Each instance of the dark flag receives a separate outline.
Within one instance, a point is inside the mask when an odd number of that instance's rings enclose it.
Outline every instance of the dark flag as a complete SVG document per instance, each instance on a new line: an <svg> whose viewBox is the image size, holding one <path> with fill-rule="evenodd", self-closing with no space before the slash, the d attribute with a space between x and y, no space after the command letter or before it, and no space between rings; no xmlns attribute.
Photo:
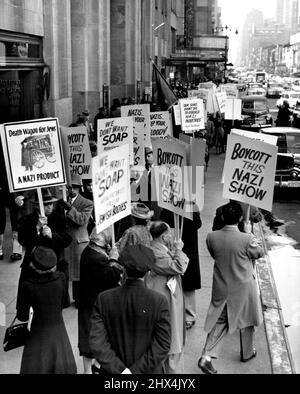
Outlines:
<svg viewBox="0 0 300 394"><path fill-rule="evenodd" d="M153 103L156 103L160 108L163 111L169 110L172 106L178 102L178 98L177 97L168 83L155 64L153 62Z"/></svg>

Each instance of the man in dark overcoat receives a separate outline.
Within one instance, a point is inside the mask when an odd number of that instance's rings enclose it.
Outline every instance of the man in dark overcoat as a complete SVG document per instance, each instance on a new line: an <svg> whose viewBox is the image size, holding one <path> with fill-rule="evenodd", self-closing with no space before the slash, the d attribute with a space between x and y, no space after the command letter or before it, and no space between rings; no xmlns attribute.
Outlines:
<svg viewBox="0 0 300 394"><path fill-rule="evenodd" d="M170 348L171 338L170 315L167 298L159 293L145 287L144 278L146 274L155 264L155 258L152 250L142 245L136 245L125 248L120 256L120 263L125 266L128 279L125 284L121 287L104 292L99 295L95 304L91 319L90 346L94 356L101 366L104 374L155 374L163 373L163 363L167 356Z"/></svg>
<svg viewBox="0 0 300 394"><path fill-rule="evenodd" d="M207 234L207 246L210 253L215 262L214 266L212 296L204 328L208 335L198 366L204 373L211 374L217 373L211 362L211 358L217 358L219 347L223 338L228 332L231 334L240 329L240 353L242 362L248 361L256 356L256 351L253 346L254 332L254 327L258 327L262 322L262 313L255 273L255 265L254 261L264 255L263 249L258 243L253 234L241 232L238 228L238 223L244 218L241 205L231 203L226 205L223 210L223 217L225 225L223 229Z"/></svg>

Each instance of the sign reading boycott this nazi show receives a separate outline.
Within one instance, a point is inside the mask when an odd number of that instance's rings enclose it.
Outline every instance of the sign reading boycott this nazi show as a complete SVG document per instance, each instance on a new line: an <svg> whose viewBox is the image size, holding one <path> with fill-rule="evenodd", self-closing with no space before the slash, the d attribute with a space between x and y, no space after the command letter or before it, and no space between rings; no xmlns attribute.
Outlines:
<svg viewBox="0 0 300 394"><path fill-rule="evenodd" d="M32 120L26 122L5 124L0 127L3 150L5 159L10 192L15 192L29 190L51 186L66 185L66 177L62 150L62 146L60 130L58 119L53 118L51 119Z"/></svg>
<svg viewBox="0 0 300 394"><path fill-rule="evenodd" d="M154 158L154 165L155 183L157 194L157 199L159 207L166 209L181 216L191 219L192 217L192 212L190 203L191 199L189 180L189 174L187 166L187 157L185 145L179 141L172 138L168 139L152 139Z"/></svg>
<svg viewBox="0 0 300 394"><path fill-rule="evenodd" d="M223 197L243 202L269 211L272 211L275 176L278 147L261 141L254 140L240 135L232 134L228 136L227 150L224 171L224 188Z"/></svg>
<svg viewBox="0 0 300 394"><path fill-rule="evenodd" d="M92 159L93 183L93 191L95 210L95 215L97 231L99 233L123 218L131 215L131 198L129 176L129 145L125 145L100 154Z"/></svg>
<svg viewBox="0 0 300 394"><path fill-rule="evenodd" d="M62 127L62 138L66 169L67 169L67 176L71 175L72 173L78 175L82 179L92 179L91 170L91 152L89 144L89 139L86 126L82 126L80 127L69 127L71 128ZM68 179L69 184L70 179Z"/></svg>
<svg viewBox="0 0 300 394"><path fill-rule="evenodd" d="M120 146L128 144L130 151L130 165L134 164L133 134L133 117L120 117L122 118L102 119L98 120L98 154Z"/></svg>

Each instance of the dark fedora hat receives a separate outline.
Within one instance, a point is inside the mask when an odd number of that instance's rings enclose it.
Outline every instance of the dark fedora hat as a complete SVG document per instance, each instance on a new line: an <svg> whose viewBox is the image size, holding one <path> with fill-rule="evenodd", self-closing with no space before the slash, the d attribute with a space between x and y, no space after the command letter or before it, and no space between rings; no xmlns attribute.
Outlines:
<svg viewBox="0 0 300 394"><path fill-rule="evenodd" d="M143 277L146 273L152 269L155 264L155 255L151 249L143 245L135 245L129 246L124 248L120 255L120 262L125 268L129 276L139 277Z"/></svg>
<svg viewBox="0 0 300 394"><path fill-rule="evenodd" d="M38 246L33 249L32 254L32 263L36 269L40 270L41 271L48 271L55 267L57 264L57 258L56 254L53 249L48 248L44 246Z"/></svg>
<svg viewBox="0 0 300 394"><path fill-rule="evenodd" d="M46 204L51 204L58 201L58 199L52 196L52 195L49 189L47 187L46 189L42 189L42 193L43 203ZM39 204L38 196L36 192L35 196L35 200L32 202L35 204Z"/></svg>

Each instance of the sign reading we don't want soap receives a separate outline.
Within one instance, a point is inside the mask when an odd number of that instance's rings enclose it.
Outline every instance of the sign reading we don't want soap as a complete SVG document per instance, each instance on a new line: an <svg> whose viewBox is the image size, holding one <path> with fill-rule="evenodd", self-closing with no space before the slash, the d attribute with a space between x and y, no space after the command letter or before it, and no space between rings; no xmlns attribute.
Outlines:
<svg viewBox="0 0 300 394"><path fill-rule="evenodd" d="M0 130L3 149L5 160L10 192L15 192L66 184L66 177L63 156L61 137L59 124L57 118L51 118L24 122L4 124L0 126Z"/></svg>

